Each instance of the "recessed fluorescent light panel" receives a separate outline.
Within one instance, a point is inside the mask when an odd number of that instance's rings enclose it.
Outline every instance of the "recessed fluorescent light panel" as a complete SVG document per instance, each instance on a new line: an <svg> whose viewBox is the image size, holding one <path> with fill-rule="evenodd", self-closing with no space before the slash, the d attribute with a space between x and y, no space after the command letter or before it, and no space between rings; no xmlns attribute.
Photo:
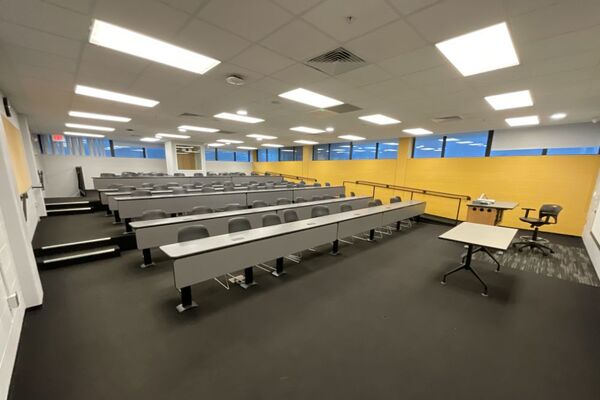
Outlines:
<svg viewBox="0 0 600 400"><path fill-rule="evenodd" d="M310 134L317 134L326 132L324 130L308 127L303 126L299 126L297 127L293 127L289 129L293 131L300 132Z"/></svg>
<svg viewBox="0 0 600 400"><path fill-rule="evenodd" d="M155 136L157 138L169 138L184 139L188 139L191 137L188 135L183 135L164 133L156 133Z"/></svg>
<svg viewBox="0 0 600 400"><path fill-rule="evenodd" d="M140 138L140 141L145 142L157 142L161 140L158 138L146 137L142 137L144 138Z"/></svg>
<svg viewBox="0 0 600 400"><path fill-rule="evenodd" d="M360 136L352 135L340 135L342 136L338 136L338 138L347 140L352 141L356 141L365 140L365 138Z"/></svg>
<svg viewBox="0 0 600 400"><path fill-rule="evenodd" d="M268 135L258 134L248 134L245 136L252 138L254 138L258 140L270 140L277 139L277 137Z"/></svg>
<svg viewBox="0 0 600 400"><path fill-rule="evenodd" d="M321 108L327 108L339 105L344 104L344 103L338 100L301 88L299 88L280 94L279 93L279 97L309 105L314 107Z"/></svg>
<svg viewBox="0 0 600 400"><path fill-rule="evenodd" d="M334 127L327 127L326 130L328 132L332 132L334 131Z"/></svg>
<svg viewBox="0 0 600 400"><path fill-rule="evenodd" d="M566 113L555 113L550 116L551 119L556 120L564 119L567 115Z"/></svg>
<svg viewBox="0 0 600 400"><path fill-rule="evenodd" d="M300 144L311 145L315 145L319 143L319 142L307 140L295 140L294 143Z"/></svg>
<svg viewBox="0 0 600 400"><path fill-rule="evenodd" d="M523 126L538 125L539 123L539 119L537 115L532 116L518 117L513 118L509 118L505 119L505 120L509 126L514 127Z"/></svg>
<svg viewBox="0 0 600 400"><path fill-rule="evenodd" d="M162 41L112 24L99 20L95 20L92 26L89 42L93 44L149 60L167 65L199 74L205 73L220 63L220 61L173 45Z"/></svg>
<svg viewBox="0 0 600 400"><path fill-rule="evenodd" d="M131 121L131 118L125 117L100 114L86 112L74 111L69 111L68 114L69 116L74 117L92 119L119 122L127 122Z"/></svg>
<svg viewBox="0 0 600 400"><path fill-rule="evenodd" d="M207 146L212 147L221 147L226 145L223 143L210 143L208 144L207 145Z"/></svg>
<svg viewBox="0 0 600 400"><path fill-rule="evenodd" d="M239 144L244 143L244 142L240 140L226 139L217 139L216 141L221 143L232 144Z"/></svg>
<svg viewBox="0 0 600 400"><path fill-rule="evenodd" d="M504 68L519 65L519 60L517 55L506 22L498 24L469 33L435 44L442 53L458 70L463 76L469 76Z"/></svg>
<svg viewBox="0 0 600 400"><path fill-rule="evenodd" d="M89 125L72 123L65 123L65 126L70 128L74 128L88 130L93 130L100 131L111 132L115 131L115 129L110 127L106 127Z"/></svg>
<svg viewBox="0 0 600 400"><path fill-rule="evenodd" d="M214 117L222 119L232 120L234 121L248 123L257 123L264 122L264 119L253 117L240 115L226 112L225 112L214 115Z"/></svg>
<svg viewBox="0 0 600 400"><path fill-rule="evenodd" d="M284 146L280 144L269 143L265 143L260 146L262 146L266 147L279 148L284 147Z"/></svg>
<svg viewBox="0 0 600 400"><path fill-rule="evenodd" d="M178 130L182 132L191 131L202 132L211 133L215 133L219 131L219 129L204 127L192 126L186 125L182 125L178 127Z"/></svg>
<svg viewBox="0 0 600 400"><path fill-rule="evenodd" d="M236 114L240 115L245 116L248 114L247 110L241 109L236 111Z"/></svg>
<svg viewBox="0 0 600 400"><path fill-rule="evenodd" d="M76 132L64 131L63 133L64 135L75 136L89 137L98 138L104 138L105 136L106 135L89 133Z"/></svg>
<svg viewBox="0 0 600 400"><path fill-rule="evenodd" d="M256 147L244 146L237 146L237 149L246 150L257 150L257 148Z"/></svg>
<svg viewBox="0 0 600 400"><path fill-rule="evenodd" d="M397 124L401 122L401 121L395 119L381 114L374 114L372 115L360 116L359 119L379 125L386 125Z"/></svg>
<svg viewBox="0 0 600 400"><path fill-rule="evenodd" d="M529 90L524 90L522 91L513 92L490 96L486 96L485 99L495 110L501 110L533 106L533 101Z"/></svg>
<svg viewBox="0 0 600 400"><path fill-rule="evenodd" d="M108 100L118 102L141 106L146 107L155 107L159 102L155 100L147 99L115 92L105 90L81 85L76 85L75 90L76 94Z"/></svg>
<svg viewBox="0 0 600 400"><path fill-rule="evenodd" d="M433 132L423 128L409 128L411 129L406 129L402 131L413 135L428 135L433 133Z"/></svg>

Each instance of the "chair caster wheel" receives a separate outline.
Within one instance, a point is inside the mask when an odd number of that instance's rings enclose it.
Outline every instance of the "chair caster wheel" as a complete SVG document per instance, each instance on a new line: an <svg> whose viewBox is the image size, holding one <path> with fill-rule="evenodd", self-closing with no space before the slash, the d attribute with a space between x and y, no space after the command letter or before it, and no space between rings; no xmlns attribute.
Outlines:
<svg viewBox="0 0 600 400"><path fill-rule="evenodd" d="M444 281L439 282L443 285L446 285L446 282Z"/></svg>
<svg viewBox="0 0 600 400"><path fill-rule="evenodd" d="M484 297L488 297L488 293L485 292L480 294Z"/></svg>

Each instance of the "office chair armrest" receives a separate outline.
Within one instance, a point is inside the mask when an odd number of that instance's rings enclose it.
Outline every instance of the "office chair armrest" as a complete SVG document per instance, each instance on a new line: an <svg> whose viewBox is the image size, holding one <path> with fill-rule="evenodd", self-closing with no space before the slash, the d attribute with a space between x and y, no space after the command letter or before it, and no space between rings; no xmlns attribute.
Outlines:
<svg viewBox="0 0 600 400"><path fill-rule="evenodd" d="M533 208L523 207L524 208L520 208L525 211L525 215L524 218L528 218L530 211L534 211L537 209Z"/></svg>

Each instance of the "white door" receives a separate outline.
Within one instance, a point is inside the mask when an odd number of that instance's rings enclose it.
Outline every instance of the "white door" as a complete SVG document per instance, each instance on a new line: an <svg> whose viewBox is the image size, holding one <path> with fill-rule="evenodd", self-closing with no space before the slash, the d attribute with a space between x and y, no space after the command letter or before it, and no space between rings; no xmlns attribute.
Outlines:
<svg viewBox="0 0 600 400"><path fill-rule="evenodd" d="M6 399L8 395L8 390L15 360L20 332L24 314L24 306L20 300L21 294L16 272L14 260L7 239L7 232L2 211L0 209L0 399ZM16 298L9 299L13 294L17 294Z"/></svg>

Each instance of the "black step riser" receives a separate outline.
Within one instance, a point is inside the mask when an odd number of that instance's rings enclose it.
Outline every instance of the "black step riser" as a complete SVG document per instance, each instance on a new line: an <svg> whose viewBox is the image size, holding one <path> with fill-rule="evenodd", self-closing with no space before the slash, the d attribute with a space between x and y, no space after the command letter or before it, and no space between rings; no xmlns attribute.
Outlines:
<svg viewBox="0 0 600 400"><path fill-rule="evenodd" d="M43 263L40 261L37 262L39 270L46 270L64 266L80 264L97 260L116 257L120 257L120 251L118 248L112 252L79 257L77 258L54 262L47 264Z"/></svg>
<svg viewBox="0 0 600 400"><path fill-rule="evenodd" d="M93 213L93 209L91 207L90 209L82 210L63 211L59 212L51 212L54 210L47 209L47 215L48 217L66 215L82 214L86 214Z"/></svg>

